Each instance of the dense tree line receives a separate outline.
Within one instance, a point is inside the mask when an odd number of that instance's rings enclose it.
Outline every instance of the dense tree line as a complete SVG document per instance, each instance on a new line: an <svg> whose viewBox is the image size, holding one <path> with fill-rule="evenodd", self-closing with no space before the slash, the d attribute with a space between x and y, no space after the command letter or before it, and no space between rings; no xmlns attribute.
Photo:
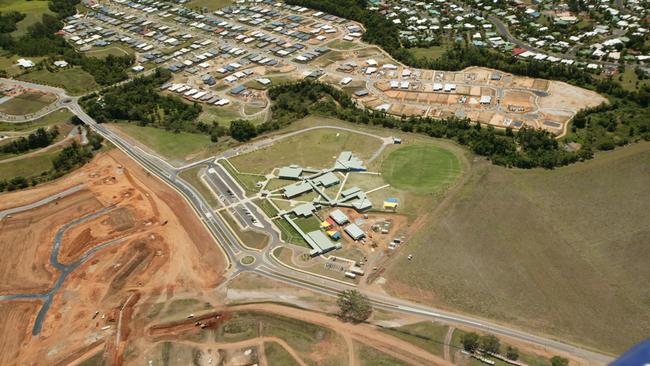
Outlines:
<svg viewBox="0 0 650 366"><path fill-rule="evenodd" d="M86 111L96 120L101 123L115 120L122 121L136 122L141 125L157 127L177 132L183 131L196 132L197 127L194 122L202 110L201 106L195 103L191 104L185 102L175 96L166 96L158 93L160 85L168 80L171 76L170 71L158 69L152 75L137 78L127 83L107 89L101 95L91 95L83 99L82 103Z"/></svg>
<svg viewBox="0 0 650 366"><path fill-rule="evenodd" d="M56 126L48 130L44 128L40 128L26 137L21 137L6 144L0 146L0 152L4 153L19 154L34 149L47 147L54 141L59 134L58 128Z"/></svg>
<svg viewBox="0 0 650 366"><path fill-rule="evenodd" d="M524 168L542 167L549 168L570 164L577 161L592 158L591 149L585 148L577 152L567 152L549 132L528 128L523 128L516 132L510 129L500 131L490 127L484 127L465 118L450 117L443 119L436 119L428 117L396 117L382 112L357 108L350 96L330 85L310 80L304 80L295 83L279 85L269 89L269 96L274 101L273 120L259 126L258 133L283 127L290 123L311 113L316 113L334 117L354 123L377 125L389 128L397 128L403 131L420 133L433 137L451 139L470 148L476 154L488 157L494 164Z"/></svg>
<svg viewBox="0 0 650 366"><path fill-rule="evenodd" d="M32 177L17 176L9 180L0 180L0 192L7 190L12 191L29 187L58 178L71 171L83 165L92 159L95 151L102 147L103 139L100 135L87 128L87 137L90 142L86 145L81 145L75 142L61 150L52 160L52 169Z"/></svg>
<svg viewBox="0 0 650 366"><path fill-rule="evenodd" d="M11 33L17 29L16 23L24 19L26 15L15 11L11 11L6 13L0 12L0 33Z"/></svg>
<svg viewBox="0 0 650 366"><path fill-rule="evenodd" d="M81 57L79 62L83 70L91 74L97 83L104 86L111 85L124 80L128 78L127 70L134 62L134 56L130 55L119 56L109 55L105 58L101 59L90 57Z"/></svg>

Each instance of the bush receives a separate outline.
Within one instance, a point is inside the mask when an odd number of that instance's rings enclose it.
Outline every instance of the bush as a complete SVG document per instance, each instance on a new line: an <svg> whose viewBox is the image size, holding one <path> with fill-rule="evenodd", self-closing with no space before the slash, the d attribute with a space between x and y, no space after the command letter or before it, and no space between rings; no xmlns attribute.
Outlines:
<svg viewBox="0 0 650 366"><path fill-rule="evenodd" d="M339 307L339 317L344 320L358 323L366 321L370 316L372 312L372 308L369 300L367 297L356 290L346 290L340 294L337 300L337 304Z"/></svg>
<svg viewBox="0 0 650 366"><path fill-rule="evenodd" d="M471 332L467 332L469 333L464 333L461 337L461 344L462 344L465 351L472 353L476 351L478 349L479 345L479 336L477 333Z"/></svg>

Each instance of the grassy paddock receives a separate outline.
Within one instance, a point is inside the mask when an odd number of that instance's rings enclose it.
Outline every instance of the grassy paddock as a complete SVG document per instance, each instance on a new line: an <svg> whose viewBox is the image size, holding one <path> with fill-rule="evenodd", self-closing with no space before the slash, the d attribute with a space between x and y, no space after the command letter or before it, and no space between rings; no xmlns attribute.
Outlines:
<svg viewBox="0 0 650 366"><path fill-rule="evenodd" d="M167 158L179 161L191 161L206 157L217 152L218 150L217 144L211 142L208 135L183 132L177 133L158 128L146 126L141 126L130 123L118 123L113 125L121 131L131 137L140 142L149 148Z"/></svg>
<svg viewBox="0 0 650 366"><path fill-rule="evenodd" d="M418 58L425 58L434 59L434 60L439 58L446 52L448 48L444 46L434 46L427 48L411 48L407 50L415 57Z"/></svg>
<svg viewBox="0 0 650 366"><path fill-rule="evenodd" d="M34 113L44 108L56 100L56 96L50 94L46 94L35 92L27 92L20 95L16 96L0 105L0 111L12 115L24 115Z"/></svg>
<svg viewBox="0 0 650 366"><path fill-rule="evenodd" d="M269 236L263 233L257 231L251 230L244 230L240 229L235 220L231 214L227 213L222 215L225 221L232 227L236 234L246 246L257 249L264 249L268 244L269 240Z"/></svg>
<svg viewBox="0 0 650 366"><path fill-rule="evenodd" d="M26 17L16 25L17 30L12 33L12 36L19 37L27 33L28 28L41 20L43 14L52 14L48 6L49 1L41 0L33 1L19 0L0 0L0 12L6 13L12 11L17 11L26 15Z"/></svg>
<svg viewBox="0 0 650 366"><path fill-rule="evenodd" d="M199 175L202 169L206 169L201 166L197 166L190 169L184 171L179 174L179 176L190 184L200 192L207 201L209 205L213 208L217 208L221 205L215 195L210 189L202 180Z"/></svg>
<svg viewBox="0 0 650 366"><path fill-rule="evenodd" d="M267 360L270 365L278 365L295 366L299 366L299 364L282 346L277 343L273 342L264 342L264 348Z"/></svg>
<svg viewBox="0 0 650 366"><path fill-rule="evenodd" d="M231 163L237 167L239 171L260 174L267 174L274 168L295 164L305 167L325 168L333 165L337 156L341 151L348 150L352 151L364 160L368 159L376 149L380 147L381 141L371 137L351 132L331 129L318 129L287 138L269 147L254 151L250 153L230 158Z"/></svg>
<svg viewBox="0 0 650 366"><path fill-rule="evenodd" d="M63 88L70 93L76 95L83 94L99 87L92 76L78 67L74 67L52 72L44 69L40 70L36 70L20 76L18 79L27 81L55 86Z"/></svg>
<svg viewBox="0 0 650 366"><path fill-rule="evenodd" d="M37 176L52 169L52 160L63 148L55 148L44 153L4 163L0 162L0 180L4 179L9 180L17 176L22 176L27 178Z"/></svg>
<svg viewBox="0 0 650 366"><path fill-rule="evenodd" d="M255 312L238 312L230 319L220 326L216 333L216 341L222 341L233 342L261 336L270 336L282 339L305 360L310 364L323 364L321 360L314 359L316 349L321 349L325 347L330 350L325 361L327 365L342 365L347 363L347 353L344 342L339 335L328 329L315 324L274 314Z"/></svg>
<svg viewBox="0 0 650 366"><path fill-rule="evenodd" d="M205 7L208 11L213 11L233 4L235 2L232 0L191 0L186 6L193 9L201 9Z"/></svg>
<svg viewBox="0 0 650 366"><path fill-rule="evenodd" d="M135 53L132 49L118 45L112 45L100 48L92 49L82 53L87 56L92 57L103 59L110 55L117 56L133 55Z"/></svg>
<svg viewBox="0 0 650 366"><path fill-rule="evenodd" d="M387 354L376 349L357 342L355 342L355 347L358 351L358 357L360 362L362 366L408 366L408 364L401 361Z"/></svg>
<svg viewBox="0 0 650 366"><path fill-rule="evenodd" d="M327 46L333 49L340 50L348 50L361 47L362 46L358 44L353 42L341 40L335 40L328 43Z"/></svg>
<svg viewBox="0 0 650 366"><path fill-rule="evenodd" d="M428 220L409 242L408 251L398 255L386 274L389 280L388 291L413 300L454 308L469 313L511 323L534 332L544 333L606 352L618 353L647 337L650 326L650 311L647 286L638 286L650 277L650 252L645 244L650 233L648 188L650 184L650 143L644 142L611 152L599 154L591 161L549 171L535 170L528 171L507 169L482 162L475 164L467 183L459 189L446 210ZM414 254L413 261L407 261L405 253Z"/></svg>
<svg viewBox="0 0 650 366"><path fill-rule="evenodd" d="M0 122L0 131L8 131L25 132L35 130L40 127L47 127L69 121L73 115L73 114L66 109L61 109L61 110L54 112L48 114L40 118L33 121L21 123L16 123Z"/></svg>
<svg viewBox="0 0 650 366"><path fill-rule="evenodd" d="M390 335L415 345L435 355L442 356L444 355L444 341L449 327L442 324L430 322L421 322L394 328L383 328L382 331Z"/></svg>

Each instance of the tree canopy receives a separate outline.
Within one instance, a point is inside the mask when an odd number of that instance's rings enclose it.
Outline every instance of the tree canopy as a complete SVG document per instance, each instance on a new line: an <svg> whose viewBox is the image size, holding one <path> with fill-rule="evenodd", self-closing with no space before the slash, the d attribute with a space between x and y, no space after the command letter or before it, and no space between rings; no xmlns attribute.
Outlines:
<svg viewBox="0 0 650 366"><path fill-rule="evenodd" d="M337 300L337 304L339 308L339 312L338 314L340 318L346 321L350 321L356 323L364 322L369 318L372 312L372 307L368 298L356 290L346 290L340 294Z"/></svg>

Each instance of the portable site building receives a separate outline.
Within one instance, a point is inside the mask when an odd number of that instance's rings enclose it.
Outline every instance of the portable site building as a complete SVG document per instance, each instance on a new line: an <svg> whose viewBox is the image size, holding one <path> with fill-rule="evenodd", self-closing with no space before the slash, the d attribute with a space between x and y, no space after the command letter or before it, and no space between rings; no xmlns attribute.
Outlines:
<svg viewBox="0 0 650 366"><path fill-rule="evenodd" d="M351 223L351 224L345 227L344 229L347 234L354 240L359 240L365 237L366 235L364 231L358 226L355 224Z"/></svg>
<svg viewBox="0 0 650 366"><path fill-rule="evenodd" d="M338 225L342 225L347 223L349 220L347 216L341 210L337 209L330 213L330 218L332 218Z"/></svg>

